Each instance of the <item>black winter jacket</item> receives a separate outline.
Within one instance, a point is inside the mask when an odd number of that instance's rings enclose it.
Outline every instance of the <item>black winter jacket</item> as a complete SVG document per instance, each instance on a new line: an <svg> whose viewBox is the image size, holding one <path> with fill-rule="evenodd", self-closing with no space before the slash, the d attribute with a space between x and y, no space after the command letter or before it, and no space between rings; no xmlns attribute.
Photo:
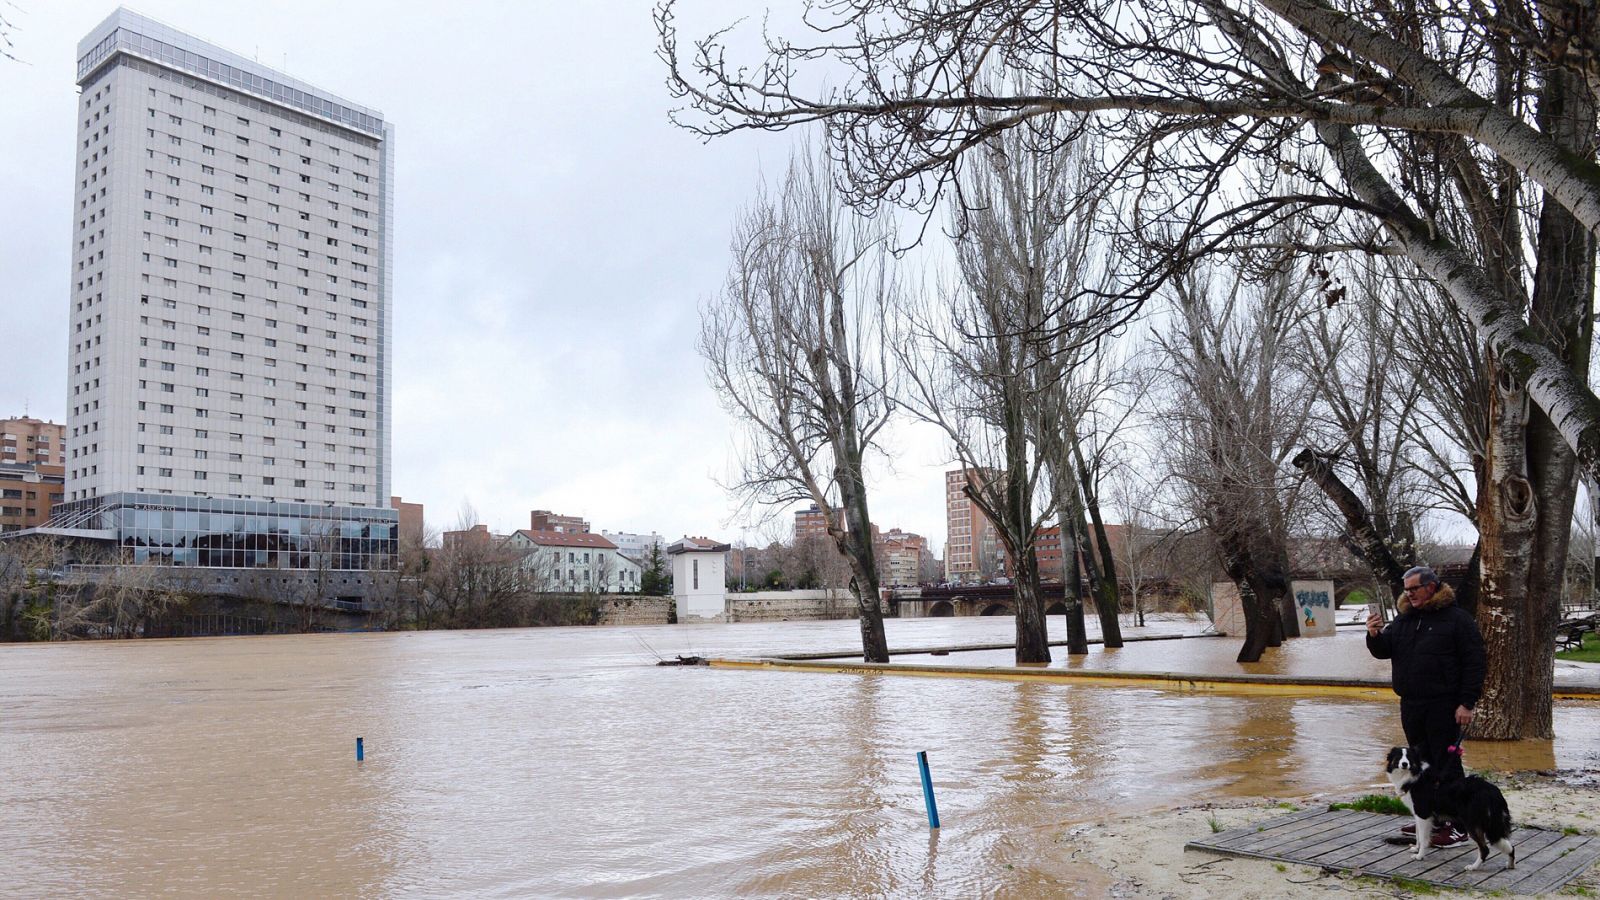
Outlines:
<svg viewBox="0 0 1600 900"><path fill-rule="evenodd" d="M1454 595L1450 586L1441 586L1427 608L1411 607L1402 598L1401 613L1376 636L1367 636L1368 651L1377 659L1392 659L1392 686L1404 703L1424 703L1449 701L1472 710L1480 697L1486 670L1484 644L1474 618L1454 604Z"/></svg>

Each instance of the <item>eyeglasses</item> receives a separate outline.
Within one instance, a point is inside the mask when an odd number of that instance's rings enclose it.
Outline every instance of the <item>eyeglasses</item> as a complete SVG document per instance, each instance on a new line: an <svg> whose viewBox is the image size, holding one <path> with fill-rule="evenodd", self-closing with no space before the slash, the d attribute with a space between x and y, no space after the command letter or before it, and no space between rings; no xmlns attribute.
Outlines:
<svg viewBox="0 0 1600 900"><path fill-rule="evenodd" d="M1407 594L1411 594L1424 589L1430 585L1424 584L1411 587L1404 587L1403 592Z"/></svg>

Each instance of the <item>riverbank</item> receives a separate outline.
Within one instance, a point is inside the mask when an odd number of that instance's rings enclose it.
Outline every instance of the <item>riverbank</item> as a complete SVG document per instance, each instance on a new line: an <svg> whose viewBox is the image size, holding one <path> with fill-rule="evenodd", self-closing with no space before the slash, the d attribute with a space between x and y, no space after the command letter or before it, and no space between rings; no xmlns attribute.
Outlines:
<svg viewBox="0 0 1600 900"><path fill-rule="evenodd" d="M1278 898L1326 898L1331 891L1390 897L1415 895L1393 882L1312 868L1182 849L1187 842L1214 832L1258 824L1298 808L1311 808L1382 791L1388 786L1375 784L1368 790L1292 798L1260 797L1175 806L1153 812L1072 828L1047 837L1074 862L1103 874L1107 896L1121 898L1175 898L1227 896L1241 900L1274 900ZM1546 771L1497 776L1518 826L1553 829L1574 828L1587 835L1600 832L1600 779L1591 771ZM1596 866L1570 883L1559 895L1593 896L1600 891L1600 868ZM1496 866L1496 855L1485 865ZM1396 816L1396 828L1406 820ZM1431 887L1416 893L1435 893Z"/></svg>

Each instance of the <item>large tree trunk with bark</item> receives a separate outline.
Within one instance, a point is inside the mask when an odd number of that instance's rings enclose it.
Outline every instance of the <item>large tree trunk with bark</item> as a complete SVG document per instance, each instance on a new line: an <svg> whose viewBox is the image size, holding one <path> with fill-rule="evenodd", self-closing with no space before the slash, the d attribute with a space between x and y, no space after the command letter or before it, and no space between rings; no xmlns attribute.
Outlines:
<svg viewBox="0 0 1600 900"><path fill-rule="evenodd" d="M1086 594L1076 548L1080 540L1076 532L1076 524L1064 514L1059 522L1063 547L1064 587L1064 599L1069 655L1085 655L1088 650L1083 602Z"/></svg>
<svg viewBox="0 0 1600 900"><path fill-rule="evenodd" d="M864 485L860 491L846 489L841 479L841 494L856 499L856 503L846 502L844 511L849 528L842 534L834 536L835 544L849 563L851 574L850 588L855 601L862 640L864 661L886 663L890 661L882 613L879 576L872 542L870 521L867 516Z"/></svg>
<svg viewBox="0 0 1600 900"><path fill-rule="evenodd" d="M1480 493L1480 528L1482 532L1482 580L1477 618L1485 639L1489 668L1480 714L1471 729L1480 738L1548 738L1553 736L1552 685L1555 624L1558 620L1577 479L1577 456L1545 413L1532 407L1524 382L1495 355L1491 362L1494 383L1486 485ZM1574 216L1547 193L1541 211L1529 327L1577 379L1586 377L1592 326L1589 310L1594 294L1595 239ZM1596 110L1587 86L1570 72L1552 66L1546 70L1538 114L1542 129L1576 157L1593 160ZM1581 28L1592 39L1597 27L1588 23Z"/></svg>
<svg viewBox="0 0 1600 900"><path fill-rule="evenodd" d="M1120 628L1119 614L1120 610L1115 588L1101 571L1094 548L1086 537L1090 534L1090 526L1080 509L1078 513L1077 530L1082 537L1081 548L1085 576L1087 576L1091 595L1094 599L1098 620L1101 624L1103 645L1107 648L1120 648L1123 644ZM1103 540L1103 527L1100 532Z"/></svg>
<svg viewBox="0 0 1600 900"><path fill-rule="evenodd" d="M1090 522L1084 523L1080 520L1084 534L1089 534L1088 525L1092 524L1095 545L1099 553L1099 567L1094 567L1093 553L1085 553L1089 564L1105 648L1119 648L1124 645L1120 629L1120 593L1114 556L1108 538L1100 508L1098 488L1084 458L1081 447L1074 433L1074 452L1086 510Z"/></svg>
<svg viewBox="0 0 1600 900"><path fill-rule="evenodd" d="M1016 578L1014 585L1016 608L1016 662L1020 664L1035 664L1050 663L1051 657L1047 635L1047 625L1041 593L1037 556L1032 546L1027 546L1016 560Z"/></svg>

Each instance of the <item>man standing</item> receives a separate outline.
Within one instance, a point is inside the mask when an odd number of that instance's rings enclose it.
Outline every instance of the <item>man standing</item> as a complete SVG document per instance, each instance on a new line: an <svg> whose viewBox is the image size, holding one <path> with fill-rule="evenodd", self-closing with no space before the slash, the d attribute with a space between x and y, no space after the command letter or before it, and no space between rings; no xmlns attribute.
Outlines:
<svg viewBox="0 0 1600 900"><path fill-rule="evenodd" d="M1453 588L1441 583L1431 567L1414 567L1403 574L1404 592L1397 602L1399 615L1385 627L1377 614L1367 619L1367 647L1374 658L1392 660L1392 686L1401 699L1401 722L1408 744L1423 748L1427 762L1442 770L1462 774L1460 757L1448 749L1459 746L1462 728L1471 723L1486 673L1484 643L1473 616L1456 606ZM1435 832L1434 846L1451 846L1466 839L1453 828L1443 833Z"/></svg>

